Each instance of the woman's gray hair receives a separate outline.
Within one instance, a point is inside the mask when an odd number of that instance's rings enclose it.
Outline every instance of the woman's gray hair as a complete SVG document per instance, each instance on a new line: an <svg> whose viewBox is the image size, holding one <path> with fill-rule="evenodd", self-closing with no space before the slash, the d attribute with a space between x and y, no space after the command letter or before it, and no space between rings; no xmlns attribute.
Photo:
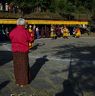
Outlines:
<svg viewBox="0 0 95 96"><path fill-rule="evenodd" d="M25 25L26 23L25 19L21 18L20 18L18 19L17 20L17 25Z"/></svg>

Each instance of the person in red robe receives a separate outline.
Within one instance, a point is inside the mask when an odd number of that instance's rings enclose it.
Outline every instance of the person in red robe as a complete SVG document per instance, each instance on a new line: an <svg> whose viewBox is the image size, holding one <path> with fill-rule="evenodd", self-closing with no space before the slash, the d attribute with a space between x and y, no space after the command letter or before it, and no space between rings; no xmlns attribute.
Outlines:
<svg viewBox="0 0 95 96"><path fill-rule="evenodd" d="M29 51L29 42L32 42L33 40L33 39L29 33L27 29L25 29L25 25L26 23L25 19L21 18L20 17L17 21L17 26L11 31L9 35L11 42L12 45L13 59L14 75L16 84L20 86L20 87L24 87L23 86L28 84L30 79L29 64L29 59L28 55Z"/></svg>

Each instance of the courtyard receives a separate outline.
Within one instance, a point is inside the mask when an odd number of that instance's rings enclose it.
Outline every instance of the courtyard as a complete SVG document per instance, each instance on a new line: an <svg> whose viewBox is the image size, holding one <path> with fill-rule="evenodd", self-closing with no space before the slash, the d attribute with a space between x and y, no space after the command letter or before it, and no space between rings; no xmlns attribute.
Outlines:
<svg viewBox="0 0 95 96"><path fill-rule="evenodd" d="M54 40L50 38L45 38L37 39L35 40L33 48L30 50L29 55L29 60L31 73L32 79L30 84L22 88L19 88L19 87L15 85L15 81L13 71L11 45L11 43L9 42L1 42L0 45L0 96L94 96L95 92L95 67L95 37L93 36L83 36L79 38L69 37L69 39L58 38Z"/></svg>

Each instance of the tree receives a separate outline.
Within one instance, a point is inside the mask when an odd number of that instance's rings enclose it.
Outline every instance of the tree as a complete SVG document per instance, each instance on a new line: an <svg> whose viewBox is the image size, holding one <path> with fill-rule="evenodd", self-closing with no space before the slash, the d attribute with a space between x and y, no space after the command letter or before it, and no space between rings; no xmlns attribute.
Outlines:
<svg viewBox="0 0 95 96"><path fill-rule="evenodd" d="M36 0L35 6L38 7L40 7L42 12L45 11L47 11L49 9L50 1L51 0Z"/></svg>
<svg viewBox="0 0 95 96"><path fill-rule="evenodd" d="M76 6L71 2L67 0L60 0L58 6L59 10L59 14L61 14L64 18L69 19L70 19L74 18L72 14L73 13L74 13Z"/></svg>
<svg viewBox="0 0 95 96"><path fill-rule="evenodd" d="M22 12L26 12L25 13L29 11L32 12L37 12L35 11L44 12L48 11L58 13L62 15L67 14L73 15L71 14L73 13L77 14L77 13L81 14L85 13L86 14L90 12L91 14L89 15L93 14L94 16L95 12L95 6L94 8L95 3L95 0L83 0L85 1L81 0L2 0L8 2L8 3L12 2L19 7L22 11Z"/></svg>

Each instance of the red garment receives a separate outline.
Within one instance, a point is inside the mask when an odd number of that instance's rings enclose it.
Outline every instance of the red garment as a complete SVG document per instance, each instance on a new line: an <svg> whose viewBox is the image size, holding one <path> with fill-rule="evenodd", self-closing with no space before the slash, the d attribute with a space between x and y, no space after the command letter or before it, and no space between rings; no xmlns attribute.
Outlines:
<svg viewBox="0 0 95 96"><path fill-rule="evenodd" d="M33 30L30 34L33 40L32 43L34 42L34 34Z"/></svg>
<svg viewBox="0 0 95 96"><path fill-rule="evenodd" d="M9 35L10 39L12 43L12 51L15 52L28 52L29 50L29 42L32 42L33 39L30 35L28 31L28 30L25 29L24 26L19 25L11 31Z"/></svg>

